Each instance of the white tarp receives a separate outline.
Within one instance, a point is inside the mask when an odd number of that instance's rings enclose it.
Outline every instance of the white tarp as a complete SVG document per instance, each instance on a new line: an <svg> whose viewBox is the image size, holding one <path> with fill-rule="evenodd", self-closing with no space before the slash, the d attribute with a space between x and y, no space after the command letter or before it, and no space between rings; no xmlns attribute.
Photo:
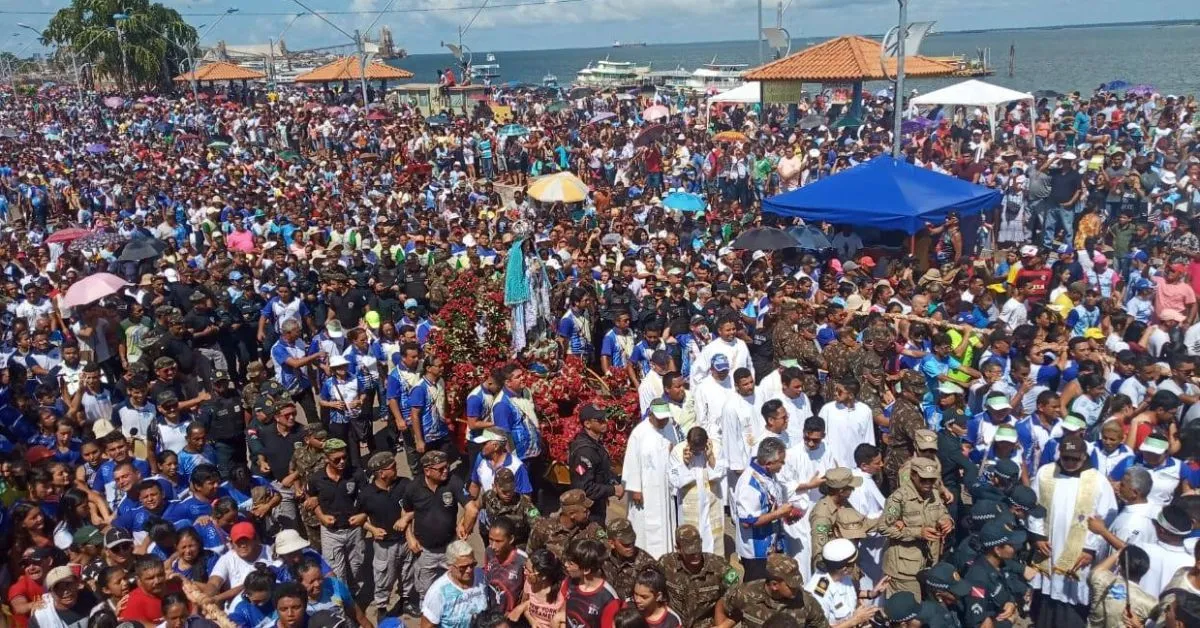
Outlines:
<svg viewBox="0 0 1200 628"><path fill-rule="evenodd" d="M912 103L918 105L952 105L985 106L989 107L1003 104L1014 101L1029 100L1034 99L1031 94L1010 89L978 80L972 79L925 94L920 95L912 99Z"/></svg>
<svg viewBox="0 0 1200 628"><path fill-rule="evenodd" d="M759 103L761 99L761 88L759 82L748 82L740 86L713 96L708 99L709 104L725 102L740 103Z"/></svg>

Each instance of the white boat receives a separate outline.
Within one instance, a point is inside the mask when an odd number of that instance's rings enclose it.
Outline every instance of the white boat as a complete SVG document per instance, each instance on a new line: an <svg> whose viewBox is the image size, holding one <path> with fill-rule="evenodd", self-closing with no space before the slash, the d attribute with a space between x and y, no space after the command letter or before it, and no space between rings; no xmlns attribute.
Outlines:
<svg viewBox="0 0 1200 628"><path fill-rule="evenodd" d="M677 91L693 91L693 73L680 66L673 70L655 71L649 73L647 79L649 84L659 88L664 88Z"/></svg>
<svg viewBox="0 0 1200 628"><path fill-rule="evenodd" d="M500 66L494 54L489 53L485 56L487 62L479 64L473 64L470 66L471 78L478 80L492 80L500 78Z"/></svg>
<svg viewBox="0 0 1200 628"><path fill-rule="evenodd" d="M542 77L541 81L542 87L558 87L558 78L556 75L548 73Z"/></svg>
<svg viewBox="0 0 1200 628"><path fill-rule="evenodd" d="M739 87L744 83L742 76L748 68L748 64L718 63L715 56L712 61L696 69L692 74L690 85L693 89L706 92L712 89L723 91Z"/></svg>
<svg viewBox="0 0 1200 628"><path fill-rule="evenodd" d="M637 66L631 62L621 62L611 61L606 59L597 62L595 66L590 65L579 71L576 82L579 86L605 88L638 85L650 74L650 66Z"/></svg>

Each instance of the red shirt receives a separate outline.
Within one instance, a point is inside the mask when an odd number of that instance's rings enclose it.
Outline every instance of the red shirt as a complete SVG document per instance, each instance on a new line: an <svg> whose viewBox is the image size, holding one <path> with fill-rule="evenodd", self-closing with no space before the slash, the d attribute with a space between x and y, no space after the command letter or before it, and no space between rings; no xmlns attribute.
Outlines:
<svg viewBox="0 0 1200 628"><path fill-rule="evenodd" d="M24 597L26 601L32 603L41 597L46 591L43 585L23 574L8 590L8 600L12 600L17 597ZM13 613L16 628L26 628L29 618L29 614L17 614Z"/></svg>
<svg viewBox="0 0 1200 628"><path fill-rule="evenodd" d="M152 595L139 587L135 587L129 594L127 603L119 614L119 619L138 621L154 624L161 623L164 619L161 598ZM168 592L179 589L178 583L168 583L167 588Z"/></svg>

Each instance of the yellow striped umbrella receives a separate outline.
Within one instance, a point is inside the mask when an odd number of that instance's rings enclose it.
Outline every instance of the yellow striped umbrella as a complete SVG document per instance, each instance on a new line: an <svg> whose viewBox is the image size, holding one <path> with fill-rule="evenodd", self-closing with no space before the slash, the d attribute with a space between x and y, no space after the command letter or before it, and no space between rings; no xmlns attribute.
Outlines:
<svg viewBox="0 0 1200 628"><path fill-rule="evenodd" d="M539 177L533 181L528 190L528 196L542 202L555 202L574 203L584 201L589 190L588 186L572 173L565 171Z"/></svg>

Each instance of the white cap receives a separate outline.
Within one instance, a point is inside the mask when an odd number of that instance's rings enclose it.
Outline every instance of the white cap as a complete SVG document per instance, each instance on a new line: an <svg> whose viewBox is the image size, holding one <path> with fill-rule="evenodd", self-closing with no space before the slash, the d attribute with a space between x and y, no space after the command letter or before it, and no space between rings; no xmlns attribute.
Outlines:
<svg viewBox="0 0 1200 628"><path fill-rule="evenodd" d="M822 549L822 558L829 563L842 563L852 558L856 553L856 549L853 541L843 538L839 538L828 541Z"/></svg>
<svg viewBox="0 0 1200 628"><path fill-rule="evenodd" d="M963 394L964 390L959 386L952 382L942 382L937 389L939 393L946 394Z"/></svg>
<svg viewBox="0 0 1200 628"><path fill-rule="evenodd" d="M488 442L504 442L508 439L499 431L484 429L479 436L472 438L472 442L479 444L484 444Z"/></svg>
<svg viewBox="0 0 1200 628"><path fill-rule="evenodd" d="M1012 408L1011 404L1008 398L1003 396L991 396L986 401L986 405L989 409L1002 410L1007 410Z"/></svg>
<svg viewBox="0 0 1200 628"><path fill-rule="evenodd" d="M340 355L333 355L329 360L328 366L331 368L346 366L349 364L347 360L344 356Z"/></svg>
<svg viewBox="0 0 1200 628"><path fill-rule="evenodd" d="M285 528L277 533L275 537L274 547L274 551L276 555L288 554L300 551L311 546L307 540L302 538L296 530L289 528Z"/></svg>
<svg viewBox="0 0 1200 628"><path fill-rule="evenodd" d="M325 327L329 337L335 339L344 337L345 331L341 323L336 318L327 322Z"/></svg>
<svg viewBox="0 0 1200 628"><path fill-rule="evenodd" d="M1076 160L1077 156L1072 152L1068 151L1059 156L1064 160Z"/></svg>

